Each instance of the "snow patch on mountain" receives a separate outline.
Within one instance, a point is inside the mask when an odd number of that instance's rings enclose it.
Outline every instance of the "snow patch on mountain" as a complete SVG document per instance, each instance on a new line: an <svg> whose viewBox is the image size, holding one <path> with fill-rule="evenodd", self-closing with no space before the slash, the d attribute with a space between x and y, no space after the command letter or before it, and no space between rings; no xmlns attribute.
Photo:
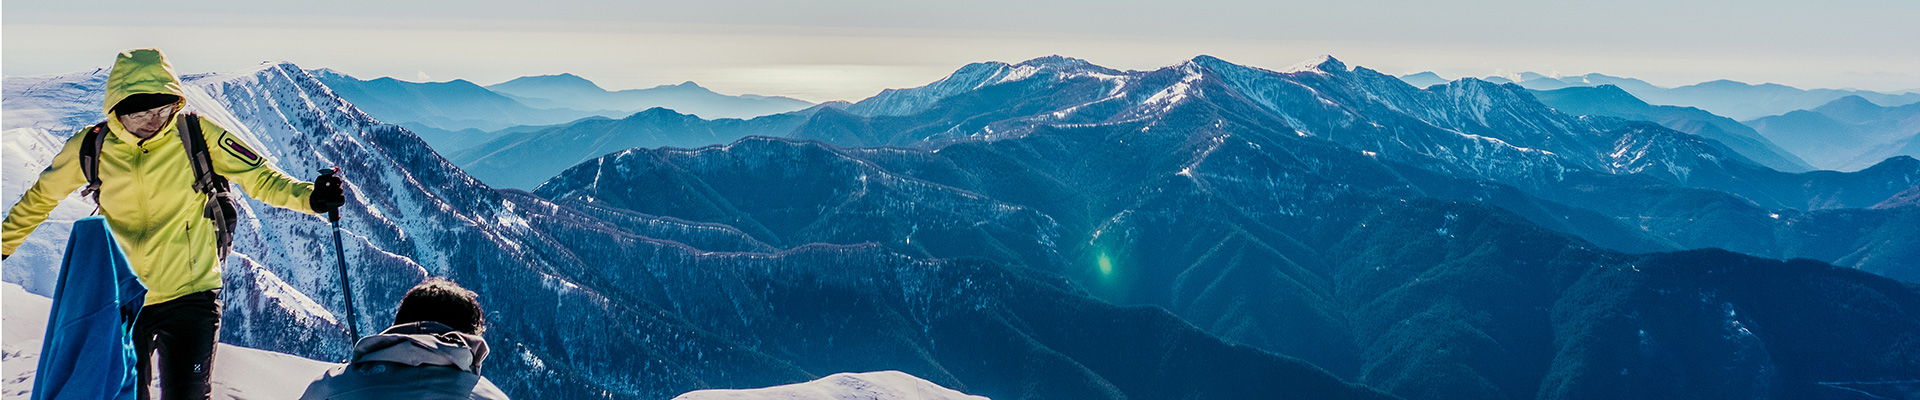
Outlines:
<svg viewBox="0 0 1920 400"><path fill-rule="evenodd" d="M938 400L987 400L986 397L969 395L943 387L900 371L879 371L863 373L841 373L808 382L757 389L729 390L704 390L687 393L674 398L676 400Z"/></svg>
<svg viewBox="0 0 1920 400"><path fill-rule="evenodd" d="M1142 105L1160 107L1160 112L1164 112L1168 109L1187 99L1193 85L1204 77L1195 68L1181 68L1183 76L1181 80L1156 93L1144 101Z"/></svg>
<svg viewBox="0 0 1920 400"><path fill-rule="evenodd" d="M1277 71L1281 73L1308 73L1323 74L1344 72L1348 72L1348 67L1344 64L1330 55L1322 55L1310 59L1299 62Z"/></svg>

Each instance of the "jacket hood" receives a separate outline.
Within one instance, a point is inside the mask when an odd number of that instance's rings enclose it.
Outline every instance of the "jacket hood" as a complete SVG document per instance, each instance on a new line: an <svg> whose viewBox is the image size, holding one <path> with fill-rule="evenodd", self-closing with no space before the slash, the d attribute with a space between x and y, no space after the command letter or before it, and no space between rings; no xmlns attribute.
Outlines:
<svg viewBox="0 0 1920 400"><path fill-rule="evenodd" d="M170 94L184 98L184 90L171 65L158 49L135 49L119 53L109 74L105 89L105 97L103 103L103 113L113 117L113 108L128 97L138 94Z"/></svg>
<svg viewBox="0 0 1920 400"><path fill-rule="evenodd" d="M367 361L381 361L398 363L412 366L429 365L452 366L478 375L483 361L488 354L488 347L482 337L457 331L441 323L429 321L422 321L392 326L380 334L360 339L355 345L349 364Z"/></svg>

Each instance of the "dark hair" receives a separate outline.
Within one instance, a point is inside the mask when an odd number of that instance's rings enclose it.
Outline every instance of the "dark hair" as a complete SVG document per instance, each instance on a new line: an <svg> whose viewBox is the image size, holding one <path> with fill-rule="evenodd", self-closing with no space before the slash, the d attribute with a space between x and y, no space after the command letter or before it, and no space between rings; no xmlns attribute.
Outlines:
<svg viewBox="0 0 1920 400"><path fill-rule="evenodd" d="M409 290L402 299L395 316L394 325L423 321L432 321L441 323L465 333L477 335L482 334L485 329L484 313L477 299L477 294L443 278L433 277Z"/></svg>
<svg viewBox="0 0 1920 400"><path fill-rule="evenodd" d="M124 115L147 110L179 102L180 97L172 94L156 93L132 94L114 105L113 110L117 115Z"/></svg>

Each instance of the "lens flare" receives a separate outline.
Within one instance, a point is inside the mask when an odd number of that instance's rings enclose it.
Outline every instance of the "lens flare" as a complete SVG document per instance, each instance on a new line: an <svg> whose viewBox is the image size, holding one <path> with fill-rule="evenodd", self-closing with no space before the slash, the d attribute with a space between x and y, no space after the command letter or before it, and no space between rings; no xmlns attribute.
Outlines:
<svg viewBox="0 0 1920 400"><path fill-rule="evenodd" d="M1113 267L1111 259L1107 254L1101 253L1097 258L1097 262L1100 273L1104 276L1111 276L1113 272Z"/></svg>

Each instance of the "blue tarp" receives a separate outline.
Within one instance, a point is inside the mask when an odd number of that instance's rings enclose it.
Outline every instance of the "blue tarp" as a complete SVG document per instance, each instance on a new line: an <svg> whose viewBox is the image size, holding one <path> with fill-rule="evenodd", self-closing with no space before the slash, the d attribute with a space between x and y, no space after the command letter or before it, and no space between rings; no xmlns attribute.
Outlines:
<svg viewBox="0 0 1920 400"><path fill-rule="evenodd" d="M140 386L135 368L137 361L130 330L142 306L147 289L135 276L123 251L111 234L104 217L94 216L75 221L54 296L34 383L32 399L135 399Z"/></svg>

